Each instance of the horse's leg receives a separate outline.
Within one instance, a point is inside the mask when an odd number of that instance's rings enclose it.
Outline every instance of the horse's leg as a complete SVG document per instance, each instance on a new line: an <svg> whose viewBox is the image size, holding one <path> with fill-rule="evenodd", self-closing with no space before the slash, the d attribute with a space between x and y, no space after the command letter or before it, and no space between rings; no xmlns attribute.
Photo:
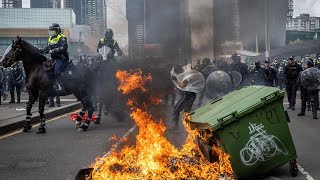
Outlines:
<svg viewBox="0 0 320 180"><path fill-rule="evenodd" d="M76 128L80 128L81 126L82 119L86 111L86 109L84 101L82 99L81 94L77 92L73 92L74 95L77 99L78 100L83 104L83 108L81 110L78 114L76 121Z"/></svg>
<svg viewBox="0 0 320 180"><path fill-rule="evenodd" d="M40 125L36 133L38 134L42 134L46 133L45 124L45 118L44 113L45 103L47 99L47 95L46 92L42 91L40 91L39 98L39 107L40 121Z"/></svg>
<svg viewBox="0 0 320 180"><path fill-rule="evenodd" d="M90 96L87 94L88 95L84 96L83 100L85 108L88 110L88 114L87 118L85 122L78 130L79 131L86 131L88 128L90 124L92 117L94 109L93 106ZM85 94L84 92L83 94Z"/></svg>
<svg viewBox="0 0 320 180"><path fill-rule="evenodd" d="M98 114L96 119L95 124L100 124L101 116L102 112L103 102L100 96L98 99L98 107L97 111L98 109Z"/></svg>
<svg viewBox="0 0 320 180"><path fill-rule="evenodd" d="M29 92L29 99L27 105L27 107L26 112L27 110L25 122L23 130L23 132L27 132L31 130L32 126L31 124L31 120L32 116L31 111L33 105L37 99L38 97L38 92L32 93L33 92Z"/></svg>

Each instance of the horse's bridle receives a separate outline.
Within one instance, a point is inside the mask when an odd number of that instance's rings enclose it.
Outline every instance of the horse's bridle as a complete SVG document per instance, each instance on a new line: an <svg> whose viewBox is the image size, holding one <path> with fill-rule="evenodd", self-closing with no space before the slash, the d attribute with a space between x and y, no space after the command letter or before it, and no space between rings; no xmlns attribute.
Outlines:
<svg viewBox="0 0 320 180"><path fill-rule="evenodd" d="M11 48L15 50L14 51L10 57L7 56L7 54L4 54L4 57L1 58L1 62L4 58L7 58L8 59L10 64L12 64L17 60L15 59L19 59L18 57L18 53L22 51L22 48L20 47L13 47L13 44L11 44Z"/></svg>

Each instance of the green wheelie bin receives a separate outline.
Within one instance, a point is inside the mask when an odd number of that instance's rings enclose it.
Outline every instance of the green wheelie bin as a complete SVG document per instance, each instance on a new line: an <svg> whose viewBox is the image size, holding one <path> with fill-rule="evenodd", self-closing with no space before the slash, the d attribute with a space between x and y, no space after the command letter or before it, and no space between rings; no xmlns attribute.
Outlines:
<svg viewBox="0 0 320 180"><path fill-rule="evenodd" d="M290 172L293 177L297 175L298 171L296 161L297 156L295 148L288 126L289 117L283 107L284 92L277 88L261 86L250 86L232 92L224 97L219 99L212 103L202 107L189 114L191 120L188 122L192 129L196 129L201 133L198 141L200 149L203 153L210 161L214 161L214 155L210 154L212 145L216 143L223 151L229 154L232 168L236 179L250 179L262 176L271 170L289 162L290 164Z"/></svg>

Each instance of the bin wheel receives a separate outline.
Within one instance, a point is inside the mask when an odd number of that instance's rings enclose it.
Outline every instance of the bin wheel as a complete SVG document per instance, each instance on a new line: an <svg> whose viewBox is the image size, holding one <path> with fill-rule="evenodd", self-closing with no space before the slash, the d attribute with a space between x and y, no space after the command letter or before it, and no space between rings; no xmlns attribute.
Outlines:
<svg viewBox="0 0 320 180"><path fill-rule="evenodd" d="M298 170L297 163L296 159L289 162L290 172L290 173L292 177L296 177L298 174Z"/></svg>

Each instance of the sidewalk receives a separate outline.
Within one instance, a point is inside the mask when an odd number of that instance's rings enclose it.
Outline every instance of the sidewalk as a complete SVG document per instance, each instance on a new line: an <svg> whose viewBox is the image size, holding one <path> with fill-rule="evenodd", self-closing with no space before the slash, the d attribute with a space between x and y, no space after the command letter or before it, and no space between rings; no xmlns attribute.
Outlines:
<svg viewBox="0 0 320 180"><path fill-rule="evenodd" d="M10 98L9 96L6 100L7 101L2 101L2 105L0 105L0 135L17 129L23 127L23 123L25 119L26 113L26 107L28 99L28 94L26 93L22 93L21 96L21 100L20 104L16 103L9 104ZM75 97L72 95L67 96L61 97L61 107L52 107L48 107L48 104L46 104L45 109L45 115L46 119L48 119L67 113L75 110L81 108L81 103L79 102L75 102L77 101ZM32 109L32 123L36 123L39 122L38 103L39 102L35 102ZM56 102L55 105L56 106Z"/></svg>

